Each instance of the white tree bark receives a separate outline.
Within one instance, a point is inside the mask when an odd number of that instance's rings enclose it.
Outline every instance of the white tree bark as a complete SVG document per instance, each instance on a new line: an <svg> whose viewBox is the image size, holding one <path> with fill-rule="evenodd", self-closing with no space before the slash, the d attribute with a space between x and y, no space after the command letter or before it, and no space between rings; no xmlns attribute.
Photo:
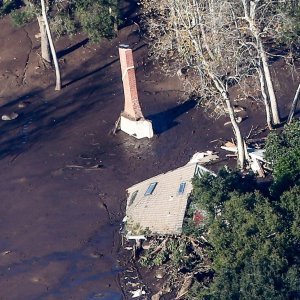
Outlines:
<svg viewBox="0 0 300 300"><path fill-rule="evenodd" d="M300 92L300 84L299 84L294 98L290 112L288 118L287 122L289 125L292 121L299 98Z"/></svg>
<svg viewBox="0 0 300 300"><path fill-rule="evenodd" d="M46 29L47 34L51 51L52 56L55 68L56 76L56 83L55 90L61 90L61 80L60 71L59 67L56 53L53 42L50 29L47 18L45 4L44 0L41 0L42 11L42 15L45 23Z"/></svg>
<svg viewBox="0 0 300 300"><path fill-rule="evenodd" d="M42 59L49 63L51 63L51 56L49 42L47 35L46 28L44 20L42 16L38 16L37 18L39 25L40 30L41 46L41 53Z"/></svg>
<svg viewBox="0 0 300 300"><path fill-rule="evenodd" d="M267 58L266 53L263 47L260 37L258 37L259 41L257 42L259 43L260 55L263 67L264 75L266 83L270 101L273 122L275 125L280 124L280 119L278 109L277 101L274 89L270 71Z"/></svg>
<svg viewBox="0 0 300 300"><path fill-rule="evenodd" d="M257 6L260 0L242 0L243 5L244 9L244 19L249 23L249 29L256 41L258 54L260 58L261 62L262 69L262 75L266 84L267 89L270 102L272 117L274 124L280 124L280 117L279 117L277 101L272 80L267 57L266 52L264 48L260 33L256 25L256 20Z"/></svg>
<svg viewBox="0 0 300 300"><path fill-rule="evenodd" d="M268 97L267 96L266 88L265 85L265 81L264 77L262 73L263 73L262 68L258 68L259 77L261 89L262 96L263 96L266 113L267 124L269 129L271 130L273 129L271 117L271 110Z"/></svg>
<svg viewBox="0 0 300 300"><path fill-rule="evenodd" d="M223 97L225 101L230 119L236 139L237 145L238 162L240 167L243 169L245 164L245 145L244 140L243 138L237 122L236 121L233 108L230 100L227 95L228 94L224 94Z"/></svg>

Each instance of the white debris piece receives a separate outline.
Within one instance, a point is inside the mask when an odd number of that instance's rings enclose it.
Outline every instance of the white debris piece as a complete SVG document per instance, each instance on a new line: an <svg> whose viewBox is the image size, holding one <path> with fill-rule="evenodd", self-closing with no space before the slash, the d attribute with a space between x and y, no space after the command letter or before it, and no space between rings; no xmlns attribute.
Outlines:
<svg viewBox="0 0 300 300"><path fill-rule="evenodd" d="M264 160L264 156L265 150L263 149L252 149L252 148L247 152L249 152L249 156L253 159L255 158L256 159L263 162L266 162L265 158Z"/></svg>
<svg viewBox="0 0 300 300"><path fill-rule="evenodd" d="M132 298L136 298L141 296L145 294L145 290L144 292L142 289L138 289L134 291L130 291L131 295L132 293Z"/></svg>
<svg viewBox="0 0 300 300"><path fill-rule="evenodd" d="M16 119L19 115L17 113L13 112L12 113L4 115L2 115L2 120L5 121L10 121Z"/></svg>
<svg viewBox="0 0 300 300"><path fill-rule="evenodd" d="M220 157L219 156L215 154L211 151L207 151L205 152L196 152L192 157L188 163L188 164L199 163L207 163L211 161L216 160Z"/></svg>

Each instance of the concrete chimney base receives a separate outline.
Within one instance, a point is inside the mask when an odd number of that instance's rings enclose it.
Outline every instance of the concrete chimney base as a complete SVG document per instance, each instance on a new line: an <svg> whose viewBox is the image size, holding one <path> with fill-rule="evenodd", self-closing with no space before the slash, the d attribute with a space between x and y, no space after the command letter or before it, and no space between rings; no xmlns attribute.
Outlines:
<svg viewBox="0 0 300 300"><path fill-rule="evenodd" d="M137 120L133 120L122 114L121 113L120 122L120 129L124 132L138 139L145 138L145 137L150 138L154 137L153 136L153 131L152 122L148 120L144 119Z"/></svg>

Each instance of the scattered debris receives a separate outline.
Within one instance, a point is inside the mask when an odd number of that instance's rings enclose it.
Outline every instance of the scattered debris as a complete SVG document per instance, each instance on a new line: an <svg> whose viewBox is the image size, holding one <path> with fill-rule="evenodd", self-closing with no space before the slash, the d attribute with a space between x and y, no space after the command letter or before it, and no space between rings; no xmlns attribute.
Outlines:
<svg viewBox="0 0 300 300"><path fill-rule="evenodd" d="M19 116L18 113L13 112L9 114L2 115L2 120L5 121L10 121L15 119Z"/></svg>
<svg viewBox="0 0 300 300"><path fill-rule="evenodd" d="M164 276L165 275L163 271L161 270L157 270L155 276L157 279L162 279Z"/></svg>
<svg viewBox="0 0 300 300"><path fill-rule="evenodd" d="M132 293L132 298L136 298L141 296L145 294L145 290L144 292L142 289L138 289L134 291L130 291L131 295Z"/></svg>
<svg viewBox="0 0 300 300"><path fill-rule="evenodd" d="M120 129L120 124L121 118L119 115L119 117L115 123L114 127L111 131L110 133L113 135L115 135L118 130Z"/></svg>
<svg viewBox="0 0 300 300"><path fill-rule="evenodd" d="M221 149L226 150L231 152L235 152L235 153L237 152L237 148L235 144L229 141L225 143L224 146L221 146Z"/></svg>
<svg viewBox="0 0 300 300"><path fill-rule="evenodd" d="M163 291L162 290L157 293L153 295L152 294L151 300L160 300L162 295L163 295Z"/></svg>
<svg viewBox="0 0 300 300"><path fill-rule="evenodd" d="M24 108L28 106L28 105L32 103L29 101L22 101L18 104L18 108Z"/></svg>
<svg viewBox="0 0 300 300"><path fill-rule="evenodd" d="M252 161L250 165L251 169L261 177L265 177L265 173L261 165L261 164L258 159L254 158L252 158Z"/></svg>
<svg viewBox="0 0 300 300"><path fill-rule="evenodd" d="M218 154L211 151L208 151L204 152L196 152L192 157L188 163L189 164L197 163L201 163L203 164L207 163L211 161L217 160L220 157L217 155Z"/></svg>
<svg viewBox="0 0 300 300"><path fill-rule="evenodd" d="M234 105L233 109L235 113L243 112L247 110L243 107L238 105ZM225 112L229 113L228 112L228 108L226 107L224 108Z"/></svg>
<svg viewBox="0 0 300 300"><path fill-rule="evenodd" d="M239 116L235 118L235 119L237 123L241 123L243 120L243 118ZM231 125L231 121L228 121L224 123L224 127L225 126Z"/></svg>
<svg viewBox="0 0 300 300"><path fill-rule="evenodd" d="M96 164L96 165L89 167L78 165L66 165L65 169L66 168L73 168L77 169L92 170L98 170L103 169L104 166L100 164Z"/></svg>
<svg viewBox="0 0 300 300"><path fill-rule="evenodd" d="M264 154L265 150L263 149L257 149L249 147L246 147L247 157L249 159L250 163L250 167L254 173L258 174L260 178L261 177L265 177L265 173L264 169L270 170L269 164L264 158ZM226 157L235 157L237 154L237 148L235 144L231 142L226 142L224 146L221 146L221 149L232 152L234 152L234 154L227 154Z"/></svg>
<svg viewBox="0 0 300 300"><path fill-rule="evenodd" d="M181 299L183 296L187 294L193 282L193 275L190 275L186 277L185 278L181 288L178 293L175 299L178 300L176 299Z"/></svg>
<svg viewBox="0 0 300 300"><path fill-rule="evenodd" d="M171 289L168 283L166 284L164 284L164 285L160 291L152 296L151 299L152 300L160 300L162 296L166 294L171 292Z"/></svg>

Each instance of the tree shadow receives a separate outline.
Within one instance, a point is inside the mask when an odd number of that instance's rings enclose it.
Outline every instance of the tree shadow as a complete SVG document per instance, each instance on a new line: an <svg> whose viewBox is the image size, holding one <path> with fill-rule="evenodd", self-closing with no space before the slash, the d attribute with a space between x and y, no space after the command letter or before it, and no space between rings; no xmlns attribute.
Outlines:
<svg viewBox="0 0 300 300"><path fill-rule="evenodd" d="M1 114L4 112L18 112L19 116L15 120L9 121L0 121L0 160L10 155L11 159L11 163L21 154L29 150L33 144L54 138L59 132L57 128L66 123L76 121L83 117L94 108L94 106L100 102L104 102L111 101L111 91L109 86L110 82L108 78L107 80L102 80L100 84L96 82L76 92L73 90L67 90L54 98L41 101L34 101L24 109L16 109L17 103L23 100L33 96L37 99L44 99L42 91L37 91L33 93L27 94L12 101L1 107ZM102 95L101 100L96 96L98 90Z"/></svg>
<svg viewBox="0 0 300 300"><path fill-rule="evenodd" d="M68 54L71 53L81 47L85 45L89 42L89 39L87 38L85 39L80 42L79 42L76 44L65 49L58 52L57 53L57 57L58 59L63 57Z"/></svg>
<svg viewBox="0 0 300 300"><path fill-rule="evenodd" d="M67 87L90 76L91 76L109 67L120 60L119 59L118 57L117 59L115 59L101 67L96 69L73 80L72 80L64 85L63 84L63 88ZM148 45L144 44L134 49L133 52L134 52Z"/></svg>
<svg viewBox="0 0 300 300"><path fill-rule="evenodd" d="M175 120L181 115L189 111L194 108L197 104L198 103L194 100L189 100L180 104L165 111L154 114L146 117L150 120L152 121L153 129L155 134L160 134L178 125L180 123L179 122Z"/></svg>
<svg viewBox="0 0 300 300"><path fill-rule="evenodd" d="M300 109L296 109L298 110L295 110L293 118L294 119L298 117L300 117ZM285 123L288 119L289 114L285 115L287 116L281 117L281 121Z"/></svg>
<svg viewBox="0 0 300 300"><path fill-rule="evenodd" d="M140 18L139 11L139 5L137 0L126 0L128 1L123 1L123 2L120 8L120 18L122 22L119 26L119 29L121 29L133 24L134 23L139 21L139 16Z"/></svg>

